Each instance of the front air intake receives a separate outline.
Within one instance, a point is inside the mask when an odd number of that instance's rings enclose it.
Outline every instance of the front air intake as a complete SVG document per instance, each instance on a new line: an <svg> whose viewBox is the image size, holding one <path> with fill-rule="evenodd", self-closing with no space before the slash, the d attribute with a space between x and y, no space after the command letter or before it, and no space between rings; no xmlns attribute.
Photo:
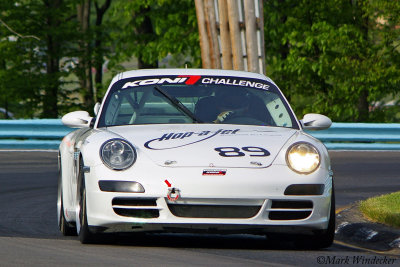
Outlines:
<svg viewBox="0 0 400 267"><path fill-rule="evenodd" d="M313 209L313 201L306 201L290 200L292 201L284 200L271 200L271 207L268 209L269 213L268 219L273 220L300 220L308 218L311 214Z"/></svg>
<svg viewBox="0 0 400 267"><path fill-rule="evenodd" d="M197 218L220 218L241 219L250 218L255 216L260 210L261 206L254 206L228 205L209 205L187 204L173 204L169 203L168 207L172 214L178 217Z"/></svg>
<svg viewBox="0 0 400 267"><path fill-rule="evenodd" d="M115 213L121 216L127 217L144 218L159 218L159 210L156 202L157 198L125 198L117 197L112 200L112 206Z"/></svg>

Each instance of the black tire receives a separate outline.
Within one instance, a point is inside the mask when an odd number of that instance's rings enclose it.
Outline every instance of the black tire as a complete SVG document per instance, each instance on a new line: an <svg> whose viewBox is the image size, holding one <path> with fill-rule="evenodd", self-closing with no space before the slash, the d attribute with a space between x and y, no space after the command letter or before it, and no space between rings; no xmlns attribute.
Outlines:
<svg viewBox="0 0 400 267"><path fill-rule="evenodd" d="M62 195L61 197L61 206L60 219L59 217L60 222L59 225L59 229L64 236L77 236L77 234L76 227L67 222L67 221L65 218L63 206Z"/></svg>
<svg viewBox="0 0 400 267"><path fill-rule="evenodd" d="M84 179L83 178L81 187L80 208L79 215L80 225L79 238L81 243L84 244L89 244L96 243L97 241L97 235L91 232L88 225L87 219L87 215L86 210L87 212L86 199L86 192Z"/></svg>
<svg viewBox="0 0 400 267"><path fill-rule="evenodd" d="M63 203L63 198L62 179L62 175L61 162L59 157L59 161L58 182L58 195L57 204L58 222L59 229L64 236L77 236L76 227L67 221L65 217Z"/></svg>
<svg viewBox="0 0 400 267"><path fill-rule="evenodd" d="M79 197L80 195L79 204L79 225L80 223L79 236L80 242L83 244L88 244L95 243L99 240L97 240L97 235L91 232L88 224L87 217L87 210L86 191L85 178L83 170L83 166L84 166L82 159L80 159L79 168L79 175L78 179L79 183L79 193L80 191Z"/></svg>

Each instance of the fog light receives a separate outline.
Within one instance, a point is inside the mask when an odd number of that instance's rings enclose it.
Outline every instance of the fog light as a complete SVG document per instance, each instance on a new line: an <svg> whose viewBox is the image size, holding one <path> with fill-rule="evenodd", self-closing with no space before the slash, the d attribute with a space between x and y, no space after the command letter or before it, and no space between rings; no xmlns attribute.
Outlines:
<svg viewBox="0 0 400 267"><path fill-rule="evenodd" d="M122 181L105 180L101 180L100 182L99 180L99 186L101 191L110 192L123 192L140 193L144 193L145 191L144 187L139 183L138 182Z"/></svg>

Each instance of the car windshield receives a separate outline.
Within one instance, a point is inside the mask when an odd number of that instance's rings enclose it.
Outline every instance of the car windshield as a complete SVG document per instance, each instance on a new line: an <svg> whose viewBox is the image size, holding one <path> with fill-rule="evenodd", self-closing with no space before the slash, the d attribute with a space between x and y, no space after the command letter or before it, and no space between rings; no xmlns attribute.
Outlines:
<svg viewBox="0 0 400 267"><path fill-rule="evenodd" d="M99 120L98 127L104 127L126 125L159 124L220 123L265 126L285 127L298 129L298 125L291 110L279 91L273 83L263 80L235 77L214 77L186 76L186 78L166 77L141 77L121 80L114 84L107 95Z"/></svg>

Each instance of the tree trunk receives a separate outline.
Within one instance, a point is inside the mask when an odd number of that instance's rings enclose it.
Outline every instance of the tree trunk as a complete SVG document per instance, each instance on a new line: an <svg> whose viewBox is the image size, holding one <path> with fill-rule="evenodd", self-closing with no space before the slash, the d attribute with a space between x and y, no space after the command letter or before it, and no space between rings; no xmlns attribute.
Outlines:
<svg viewBox="0 0 400 267"><path fill-rule="evenodd" d="M261 55L261 60L260 73L265 74L266 74L265 52L265 46L264 27L264 9L263 0L260 0L258 1L259 5L258 7L259 11L259 18L257 24L258 22L258 30L259 28L261 38L260 43L261 52L260 57Z"/></svg>
<svg viewBox="0 0 400 267"><path fill-rule="evenodd" d="M213 0L205 0L205 18L209 44L210 49L211 67L215 69L220 69L221 67L220 53L218 41L218 37L216 25L216 20L214 2Z"/></svg>
<svg viewBox="0 0 400 267"><path fill-rule="evenodd" d="M364 122L368 121L369 115L369 108L368 95L368 91L364 89L364 90L361 91L359 95L357 109L358 107L358 113L357 122Z"/></svg>
<svg viewBox="0 0 400 267"><path fill-rule="evenodd" d="M233 68L236 70L244 70L244 63L242 46L240 33L239 22L239 17L238 4L237 0L228 0L228 4L229 24L230 31L233 59Z"/></svg>
<svg viewBox="0 0 400 267"><path fill-rule="evenodd" d="M219 20L221 45L222 57L222 65L223 69L233 69L232 56L231 42L229 32L228 10L227 7L227 0L220 0L218 1L219 7Z"/></svg>
<svg viewBox="0 0 400 267"><path fill-rule="evenodd" d="M5 115L5 119L9 119L8 112L8 90L1 86L1 83L0 86L0 91L1 95L0 100L1 98L4 102ZM4 59L0 58L0 71L6 71L6 63Z"/></svg>
<svg viewBox="0 0 400 267"><path fill-rule="evenodd" d="M253 72L259 73L258 50L257 34L256 27L255 5L253 0L249 1L244 1L245 20L246 30L246 43L247 59L247 63L248 71Z"/></svg>
<svg viewBox="0 0 400 267"><path fill-rule="evenodd" d="M92 56L92 52L88 36L90 25L90 14L91 0L81 0L81 3L77 5L77 16L80 26L80 31L83 37L83 38L79 44L80 51L82 55L79 60L79 78L80 86L82 90L84 101L84 106L87 108L93 107L95 101L94 96L95 96L93 88L92 75L92 64L91 60Z"/></svg>
<svg viewBox="0 0 400 267"><path fill-rule="evenodd" d="M198 27L199 31L200 47L201 51L202 67L206 69L212 68L211 67L210 50L209 43L206 26L205 13L204 8L204 4L203 0L195 0L196 12Z"/></svg>
<svg viewBox="0 0 400 267"><path fill-rule="evenodd" d="M46 79L45 90L43 98L43 112L41 116L44 118L57 118L58 114L58 92L60 84L59 79L59 75L60 71L59 66L59 51L60 45L57 38L51 30L46 37L47 51L46 74ZM49 12L49 15L46 20L49 29L56 29L62 23L57 16L53 16L51 12ZM50 10L55 10L59 9L62 3L62 0L55 0L51 1L44 1L45 6Z"/></svg>
<svg viewBox="0 0 400 267"><path fill-rule="evenodd" d="M99 8L97 1L95 1L96 15L96 24L95 22L96 27L95 44L94 48L95 52L95 60L94 64L96 70L95 75L94 98L94 102L97 102L97 94L101 91L102 87L103 71L103 67L104 61L102 47L103 34L101 29L99 29L102 24L103 18L105 13L110 6L112 0L108 0Z"/></svg>

